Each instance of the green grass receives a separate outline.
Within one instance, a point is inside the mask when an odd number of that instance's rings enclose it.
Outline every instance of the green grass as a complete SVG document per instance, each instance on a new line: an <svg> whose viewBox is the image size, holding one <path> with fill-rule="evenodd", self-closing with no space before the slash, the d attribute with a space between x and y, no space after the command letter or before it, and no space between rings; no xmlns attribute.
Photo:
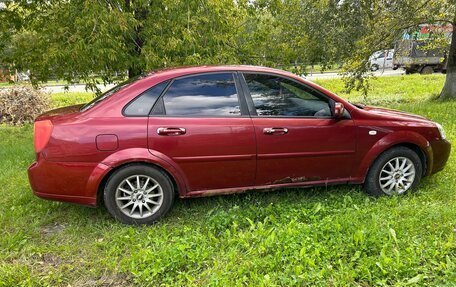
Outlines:
<svg viewBox="0 0 456 287"><path fill-rule="evenodd" d="M359 186L339 186L259 192L207 198L178 200L170 214L158 224L145 227L133 227L119 224L109 216L104 208L94 209L76 205L46 201L32 196L25 169L34 160L31 126L18 127L0 126L0 231L0 286L258 286L456 286L456 159L453 153L447 166L442 172L423 180L419 191L405 196L375 199L365 195ZM384 78L372 81L371 102L424 115L443 124L449 140L454 142L456 138L456 102L439 102L429 100L439 92L444 78L440 76L411 76ZM82 93L77 95L63 94L53 96L55 106L83 102L90 98L92 94ZM341 94L343 86L339 80L326 80L319 83ZM359 95L354 94L347 97L359 101Z"/></svg>
<svg viewBox="0 0 456 287"><path fill-rule="evenodd" d="M441 74L427 75L416 75L388 76L380 77L370 80L370 86L367 98L362 95L361 91L357 91L353 90L350 94L346 94L344 83L342 79L327 79L315 80L315 82L342 97L354 102L378 105L389 106L402 103L410 103L417 104L424 101L437 98L445 81L445 76Z"/></svg>
<svg viewBox="0 0 456 287"><path fill-rule="evenodd" d="M55 108L60 107L77 104L86 103L93 99L94 98L94 94L93 93L85 92L63 92L61 93L57 93L51 94L52 106Z"/></svg>

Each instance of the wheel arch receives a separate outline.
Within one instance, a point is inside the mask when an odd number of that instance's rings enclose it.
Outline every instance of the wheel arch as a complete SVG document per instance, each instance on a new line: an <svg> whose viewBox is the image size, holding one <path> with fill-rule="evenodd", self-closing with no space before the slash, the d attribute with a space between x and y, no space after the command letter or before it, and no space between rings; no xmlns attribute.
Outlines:
<svg viewBox="0 0 456 287"><path fill-rule="evenodd" d="M359 181L364 182L370 168L377 158L386 151L399 146L406 147L414 151L419 156L423 169L422 177L428 175L430 171L429 167L432 166L433 158L432 151L429 142L422 136L414 132L408 133L409 132L399 133L393 133L388 139L388 136L378 141L369 151L360 162L359 167L354 178L362 179Z"/></svg>
<svg viewBox="0 0 456 287"><path fill-rule="evenodd" d="M146 148L132 148L121 150L106 157L99 165L104 167L104 172L94 175L94 179L90 184L91 195L96 199L96 204L98 205L100 201L100 195L104 189L106 182L112 174L115 171L128 165L137 164L142 164L154 167L164 172L170 179L179 196L185 195L187 191L187 183L183 171L169 158L162 154Z"/></svg>
<svg viewBox="0 0 456 287"><path fill-rule="evenodd" d="M168 170L164 168L160 165L149 161L141 160L136 161L124 162L110 169L107 173L103 175L103 177L100 182L97 189L96 200L97 205L100 205L103 201L103 193L106 186L108 180L113 173L125 167L135 165L144 165L152 167L157 169L164 173L170 180L174 189L175 195L179 196L180 189L178 183L175 178Z"/></svg>
<svg viewBox="0 0 456 287"><path fill-rule="evenodd" d="M389 149L400 146L406 147L412 150L419 156L422 166L422 176L425 176L427 172L428 167L427 164L428 160L425 151L423 151L423 149L416 144L412 143L403 143L395 145Z"/></svg>

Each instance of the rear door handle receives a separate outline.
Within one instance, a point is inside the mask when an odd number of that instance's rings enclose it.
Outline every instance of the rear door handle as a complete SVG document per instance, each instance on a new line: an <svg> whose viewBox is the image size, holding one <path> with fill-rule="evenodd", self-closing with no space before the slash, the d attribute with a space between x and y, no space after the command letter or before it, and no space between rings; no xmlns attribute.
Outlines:
<svg viewBox="0 0 456 287"><path fill-rule="evenodd" d="M264 134L269 135L283 135L288 133L288 129L286 128L264 128L263 131Z"/></svg>
<svg viewBox="0 0 456 287"><path fill-rule="evenodd" d="M183 135L186 133L186 129L184 128L165 127L161 127L157 129L157 133L158 135L171 136Z"/></svg>

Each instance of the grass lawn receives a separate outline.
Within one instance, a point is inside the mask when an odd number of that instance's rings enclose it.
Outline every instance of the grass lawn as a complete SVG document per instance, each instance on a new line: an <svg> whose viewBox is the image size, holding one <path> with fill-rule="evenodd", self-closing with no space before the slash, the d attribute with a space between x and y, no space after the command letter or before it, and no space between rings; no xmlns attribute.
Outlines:
<svg viewBox="0 0 456 287"><path fill-rule="evenodd" d="M359 186L336 186L305 189L293 189L194 199L178 200L174 208L166 218L154 226L131 227L120 224L111 218L104 208L94 209L76 205L42 200L32 195L25 170L34 159L32 139L32 126L16 127L0 126L0 229L0 286L245 286L456 286L456 160L454 151L447 166L442 172L423 180L419 191L405 196L375 199L365 195ZM372 90L367 102L420 114L443 124L450 141L456 142L456 102L431 101L439 92L444 80L442 75L422 76L381 77L371 83ZM91 98L91 93L53 95L54 106L83 102ZM322 80L318 83L354 101L365 101L359 94L344 95L341 80Z"/></svg>

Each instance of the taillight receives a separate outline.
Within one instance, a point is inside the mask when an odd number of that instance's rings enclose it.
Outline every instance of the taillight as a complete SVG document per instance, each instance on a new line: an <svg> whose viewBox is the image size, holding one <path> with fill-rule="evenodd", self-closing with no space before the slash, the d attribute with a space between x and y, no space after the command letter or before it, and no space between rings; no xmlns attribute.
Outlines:
<svg viewBox="0 0 456 287"><path fill-rule="evenodd" d="M36 121L34 125L34 142L35 152L38 153L42 151L47 144L49 140L52 133L53 127L53 123L49 120L43 120L41 121Z"/></svg>

